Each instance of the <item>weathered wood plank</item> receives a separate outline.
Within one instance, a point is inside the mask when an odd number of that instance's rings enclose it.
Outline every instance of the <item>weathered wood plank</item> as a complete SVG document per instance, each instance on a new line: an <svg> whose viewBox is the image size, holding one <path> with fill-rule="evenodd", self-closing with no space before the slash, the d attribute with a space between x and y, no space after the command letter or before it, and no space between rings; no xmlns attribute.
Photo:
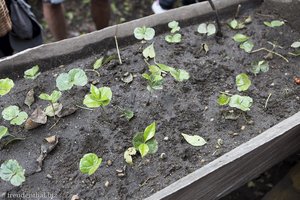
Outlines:
<svg viewBox="0 0 300 200"><path fill-rule="evenodd" d="M257 176L274 165L300 149L300 111L298 113L276 125L247 142L243 144L210 163L181 179L162 190L147 198L147 200L157 200L161 199L168 200L198 200L215 200L220 198Z"/></svg>

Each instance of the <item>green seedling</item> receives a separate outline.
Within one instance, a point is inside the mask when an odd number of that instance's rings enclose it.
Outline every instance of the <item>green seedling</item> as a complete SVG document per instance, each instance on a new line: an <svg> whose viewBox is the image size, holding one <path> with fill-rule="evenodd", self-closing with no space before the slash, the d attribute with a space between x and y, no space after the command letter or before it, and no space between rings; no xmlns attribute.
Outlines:
<svg viewBox="0 0 300 200"><path fill-rule="evenodd" d="M124 109L120 108L120 109L122 112L122 113L121 117L125 117L129 122L134 116L134 112L129 109Z"/></svg>
<svg viewBox="0 0 300 200"><path fill-rule="evenodd" d="M190 135L182 133L181 134L184 138L190 145L198 147L201 146L205 145L207 142L206 143L205 139L198 135Z"/></svg>
<svg viewBox="0 0 300 200"><path fill-rule="evenodd" d="M179 23L177 21L173 21L168 23L168 26L171 30L171 34L166 36L165 39L168 43L177 43L181 42L181 37L183 36L179 33L175 33L177 32L180 30Z"/></svg>
<svg viewBox="0 0 300 200"><path fill-rule="evenodd" d="M4 126L0 126L0 142L2 138L6 137L10 137L13 139L11 139L4 144L4 146L5 146L11 142L17 140L23 140L26 138L19 138L9 133L8 128Z"/></svg>
<svg viewBox="0 0 300 200"><path fill-rule="evenodd" d="M251 53L252 50L254 46L253 42L249 41L247 41L245 42L241 44L240 43L240 48L245 50L246 51L244 52Z"/></svg>
<svg viewBox="0 0 300 200"><path fill-rule="evenodd" d="M56 84L57 88L61 91L70 90L74 85L79 86L83 86L87 84L88 80L88 79L85 73L82 69L76 68L75 69L71 69L68 73L63 73L58 76L56 80Z"/></svg>
<svg viewBox="0 0 300 200"><path fill-rule="evenodd" d="M291 45L291 46L294 50L294 52L289 52L290 55L295 56L300 56L300 41L295 41L297 42L293 42Z"/></svg>
<svg viewBox="0 0 300 200"><path fill-rule="evenodd" d="M152 40L154 38L155 34L155 30L153 28L149 28L145 26L141 27L138 27L134 29L134 35L136 39L141 40Z"/></svg>
<svg viewBox="0 0 300 200"><path fill-rule="evenodd" d="M103 107L108 105L110 102L112 98L112 92L110 88L109 87L105 87L97 88L96 86L92 85L91 84L90 90L90 94L85 95L85 97L83 101L83 104L90 108L96 108L101 106L103 109Z"/></svg>
<svg viewBox="0 0 300 200"><path fill-rule="evenodd" d="M3 96L10 92L10 90L14 87L14 83L13 80L9 79L10 78L6 78L4 79L0 79L0 96Z"/></svg>
<svg viewBox="0 0 300 200"><path fill-rule="evenodd" d="M6 107L2 112L2 117L6 120L10 121L10 124L13 125L18 125L18 126L24 123L28 117L28 115L27 113L23 111L21 112L18 106L8 106L10 107Z"/></svg>
<svg viewBox="0 0 300 200"><path fill-rule="evenodd" d="M203 23L199 25L197 30L200 34L204 34L208 36L212 35L216 33L216 28L214 24L209 24Z"/></svg>
<svg viewBox="0 0 300 200"><path fill-rule="evenodd" d="M253 62L251 66L252 67L251 71L252 71L254 75L256 75L262 72L263 73L267 72L269 69L269 65L267 61L263 60L261 61Z"/></svg>
<svg viewBox="0 0 300 200"><path fill-rule="evenodd" d="M133 145L136 150L137 151L141 154L142 158L146 156L148 154L153 154L157 151L158 147L158 144L154 137L155 137L156 128L156 124L154 121L153 123L146 127L146 128L142 134L141 132L136 134L133 139Z"/></svg>
<svg viewBox="0 0 300 200"><path fill-rule="evenodd" d="M300 41L295 41L297 42L293 42L291 45L292 48L297 49L300 47Z"/></svg>
<svg viewBox="0 0 300 200"><path fill-rule="evenodd" d="M146 79L148 83L147 87L148 91L152 92L154 90L159 90L163 89L163 76L162 78L161 73L153 73L149 74L146 73L142 74L142 77Z"/></svg>
<svg viewBox="0 0 300 200"><path fill-rule="evenodd" d="M237 33L239 34L237 34L232 37L234 41L239 42L237 43L241 43L239 47L242 49L243 49L248 53L250 53L252 50L254 46L254 45L250 40L249 42L249 37L243 34Z"/></svg>
<svg viewBox="0 0 300 200"><path fill-rule="evenodd" d="M152 44L145 48L142 53L145 59L152 58L154 58L156 56L154 48L154 44L152 42Z"/></svg>
<svg viewBox="0 0 300 200"><path fill-rule="evenodd" d="M239 30L245 28L246 24L248 24L252 22L252 20L251 16L249 16L243 21L239 21L235 19L234 19L228 23L229 27L235 30Z"/></svg>
<svg viewBox="0 0 300 200"><path fill-rule="evenodd" d="M236 76L236 84L238 91L244 91L248 90L248 89L251 85L251 81L248 76L247 74L243 73L242 73Z"/></svg>
<svg viewBox="0 0 300 200"><path fill-rule="evenodd" d="M102 162L102 158L98 158L98 156L96 154L92 153L87 153L89 154L85 154L80 160L79 168L82 173L85 174L91 175L94 174L101 164Z"/></svg>
<svg viewBox="0 0 300 200"><path fill-rule="evenodd" d="M61 98L62 94L60 91L55 90L50 94L52 95L49 95L45 93L40 94L39 97L41 99L49 102L50 104L51 105L47 107L45 111L48 116L53 116L55 117L61 109L62 107L62 105L56 102Z"/></svg>
<svg viewBox="0 0 300 200"><path fill-rule="evenodd" d="M265 25L272 28L279 27L285 24L285 22L283 21L278 20L274 20L270 22L265 21L264 24Z"/></svg>
<svg viewBox="0 0 300 200"><path fill-rule="evenodd" d="M117 56L115 55L111 55L107 57L105 55L105 57L103 56L95 61L93 65L93 69L95 70L99 69L103 66L107 64L113 60L117 59Z"/></svg>
<svg viewBox="0 0 300 200"><path fill-rule="evenodd" d="M190 76L188 72L182 69L176 69L160 63L156 63L156 64L160 69L161 70L164 72L170 72L170 73L176 81L182 82L183 81L188 80Z"/></svg>
<svg viewBox="0 0 300 200"><path fill-rule="evenodd" d="M249 38L249 37L243 34L237 33L239 34L237 34L232 37L235 42L242 43L248 40Z"/></svg>
<svg viewBox="0 0 300 200"><path fill-rule="evenodd" d="M251 106L252 106L253 100L251 97L247 96L234 95L230 96L229 94L221 94L218 98L218 104L223 106L224 105L229 105L230 107L239 109L243 111L249 111Z"/></svg>
<svg viewBox="0 0 300 200"><path fill-rule="evenodd" d="M33 80L37 78L41 73L39 71L39 67L40 66L37 65L33 66L33 67L29 69L24 72L24 78L27 79L31 79Z"/></svg>
<svg viewBox="0 0 300 200"><path fill-rule="evenodd" d="M3 163L2 164L0 168L0 175L1 179L5 181L9 181L12 185L16 186L20 186L25 180L25 169L23 169L21 165L15 160L8 160Z"/></svg>

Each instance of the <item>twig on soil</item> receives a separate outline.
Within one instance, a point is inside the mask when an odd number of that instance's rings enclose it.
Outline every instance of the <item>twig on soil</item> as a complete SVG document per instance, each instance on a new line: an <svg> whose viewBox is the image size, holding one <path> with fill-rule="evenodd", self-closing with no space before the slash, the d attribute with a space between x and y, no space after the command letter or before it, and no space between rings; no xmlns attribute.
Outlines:
<svg viewBox="0 0 300 200"><path fill-rule="evenodd" d="M100 73L97 71L93 69L85 69L86 72L94 72L98 75L96 76L100 76Z"/></svg>
<svg viewBox="0 0 300 200"><path fill-rule="evenodd" d="M250 53L255 53L261 51L266 51L273 54L278 56L283 59L288 63L289 63L289 60L285 57L282 55L278 53L263 47L264 48L256 49L258 50L254 50Z"/></svg>
<svg viewBox="0 0 300 200"><path fill-rule="evenodd" d="M10 143L16 140L25 140L25 138L19 138L14 136L10 134L8 135L10 135L14 137L14 138L11 139L4 144L4 146L6 146Z"/></svg>
<svg viewBox="0 0 300 200"><path fill-rule="evenodd" d="M153 179L157 177L158 175L149 177L141 184L138 186L142 187L151 179Z"/></svg>
<svg viewBox="0 0 300 200"><path fill-rule="evenodd" d="M114 39L115 37L115 42L117 50L119 61L120 64L122 64L122 62L119 49L118 44L117 37L115 34Z"/></svg>
<svg viewBox="0 0 300 200"><path fill-rule="evenodd" d="M238 18L238 17L240 13L241 4L240 3L237 7L237 8L234 18Z"/></svg>
<svg viewBox="0 0 300 200"><path fill-rule="evenodd" d="M48 129L50 130L56 126L60 120L62 118L58 118L58 120Z"/></svg>
<svg viewBox="0 0 300 200"><path fill-rule="evenodd" d="M234 95L227 92L223 92L221 91L218 93L224 94L229 96L233 96Z"/></svg>
<svg viewBox="0 0 300 200"><path fill-rule="evenodd" d="M79 105L75 105L76 107L86 110L93 111L94 109L87 108Z"/></svg>
<svg viewBox="0 0 300 200"><path fill-rule="evenodd" d="M269 17L274 18L274 16L272 15L270 15L258 13L255 14L261 16L265 17Z"/></svg>
<svg viewBox="0 0 300 200"><path fill-rule="evenodd" d="M270 98L272 95L272 93L270 93L267 98L265 104L264 108L266 109L267 107L268 102Z"/></svg>

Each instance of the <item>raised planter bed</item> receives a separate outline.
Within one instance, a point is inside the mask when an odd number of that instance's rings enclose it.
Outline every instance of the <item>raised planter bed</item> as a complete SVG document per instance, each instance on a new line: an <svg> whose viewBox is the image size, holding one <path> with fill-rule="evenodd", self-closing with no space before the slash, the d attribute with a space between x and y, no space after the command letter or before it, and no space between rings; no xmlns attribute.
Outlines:
<svg viewBox="0 0 300 200"><path fill-rule="evenodd" d="M275 28L266 27L262 22L280 18L259 5L259 1L215 1L216 7L221 8L224 38L217 43L214 37L205 37L196 32L198 25L203 22L213 22L213 17L208 3L201 3L112 27L77 38L35 48L0 61L0 78L10 77L15 80L15 86L9 95L0 98L1 110L9 105L17 105L30 114L38 105L45 107L47 103L37 99L30 109L23 104L27 92L34 87L37 96L42 92L49 93L55 89L56 76L73 68L91 69L96 59L104 55L111 55L116 53L113 36L118 36L123 64L119 65L117 60L110 63L99 69L100 77L94 72L86 72L91 83L95 83L97 87L108 86L112 89L113 95L111 104L105 108L106 115L100 108L92 111L80 109L74 114L59 120L50 118L47 124L31 131L25 131L20 127L10 126L8 122L2 119L1 124L6 125L11 133L26 137L26 140L11 144L0 151L0 161L15 159L26 169L26 181L21 187L13 187L1 180L0 193L13 194L48 193L54 195L53 199L70 199L74 193L85 199L217 199L223 196L299 149L299 96L299 87L293 80L294 76L299 76L299 58L287 56L291 43L299 39L300 34L287 25ZM142 57L142 50L147 46L139 42L133 37L133 28L144 25L154 27L157 33L154 39L156 61L161 63L188 71L191 78L184 82L176 82L171 76L167 75L162 89L151 93L146 89L148 83L140 75L149 70ZM219 106L216 101L220 91L228 90L232 93L238 93L235 84L235 76L241 73L247 73L253 83L245 94L253 98L254 102L251 110L234 120L224 119L223 114L228 108ZM129 166L124 162L123 153L132 143L133 136L154 121L158 124L156 138L158 142L158 152L143 159L139 156L135 156L133 165ZM256 49L263 47L272 48L268 42L277 43L283 47L273 50L288 57L289 62L275 55L269 62L270 68L268 72L254 75L250 71L251 62L262 60L265 52L245 53L232 38L236 33L242 33L251 37ZM103 165L91 176L81 174L78 168L80 158L87 152L95 153L103 158ZM36 160L40 153L40 147L44 138L56 134L59 138L58 146L46 158L41 172L36 173ZM73 105L82 105L83 98L89 91L89 84L83 87L76 87L64 93L60 101L64 106ZM243 3L239 17L252 16L252 23L242 30L232 30L225 24L231 20L239 3ZM182 42L178 44L168 44L164 39L168 31L167 23L173 20L178 20L181 26ZM193 147L184 140L180 133L201 135L208 142L203 147ZM35 81L23 79L23 71L37 64L41 66L42 73ZM134 111L136 117L129 121L121 117L117 107L128 108ZM126 72L136 75L130 84L123 83L121 80ZM200 49L203 43L208 44L209 50L207 54ZM116 170L124 170L126 176L118 176ZM163 160L159 157L163 152L167 157ZM270 92L272 95L265 107ZM222 140L223 144L216 146Z"/></svg>

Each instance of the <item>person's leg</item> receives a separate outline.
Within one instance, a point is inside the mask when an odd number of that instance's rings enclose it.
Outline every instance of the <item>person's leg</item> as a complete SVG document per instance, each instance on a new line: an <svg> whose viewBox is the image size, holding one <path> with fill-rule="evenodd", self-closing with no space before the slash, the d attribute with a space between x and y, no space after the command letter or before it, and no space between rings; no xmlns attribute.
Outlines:
<svg viewBox="0 0 300 200"><path fill-rule="evenodd" d="M194 0L182 0L182 4L185 5L189 5L197 2ZM198 0L198 2L205 1L203 0Z"/></svg>
<svg viewBox="0 0 300 200"><path fill-rule="evenodd" d="M177 0L159 0L159 4L163 9L167 10L172 9L174 4L176 1Z"/></svg>
<svg viewBox="0 0 300 200"><path fill-rule="evenodd" d="M0 58L6 56L12 55L13 54L13 50L10 44L9 37L9 35L7 34L4 36L0 37Z"/></svg>
<svg viewBox="0 0 300 200"><path fill-rule="evenodd" d="M53 4L49 2L43 2L43 11L44 17L48 25L51 32L56 40L61 40L67 38L67 27L64 15L64 9L63 4L59 3L57 4Z"/></svg>
<svg viewBox="0 0 300 200"><path fill-rule="evenodd" d="M103 29L109 25L110 13L110 7L109 0L91 0L91 12L93 20L95 24L97 30Z"/></svg>

